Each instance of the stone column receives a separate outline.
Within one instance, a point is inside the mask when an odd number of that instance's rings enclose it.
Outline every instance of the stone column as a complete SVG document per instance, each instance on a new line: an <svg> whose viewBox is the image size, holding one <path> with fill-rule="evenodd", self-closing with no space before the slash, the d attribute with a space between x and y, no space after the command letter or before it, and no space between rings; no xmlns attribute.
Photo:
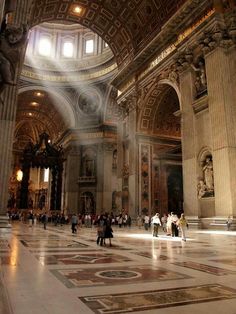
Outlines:
<svg viewBox="0 0 236 314"><path fill-rule="evenodd" d="M117 213L119 213L121 211L122 207L122 184L122 178L123 160L123 153L122 130L123 130L122 126L122 122L121 118L118 122L117 127L117 191L119 196L118 203Z"/></svg>
<svg viewBox="0 0 236 314"><path fill-rule="evenodd" d="M112 208L112 168L113 150L114 148L112 144L108 143L104 144L104 158L103 156L104 168L103 167L104 175L103 173L104 178L103 197L103 205L104 209L108 212L111 212Z"/></svg>
<svg viewBox="0 0 236 314"><path fill-rule="evenodd" d="M79 201L78 196L79 198L78 180L80 175L81 157L80 152L80 148L78 147L73 147L66 156L66 159L64 175L65 180L64 181L64 200L65 198L64 204L65 208L62 210L67 209L68 213L78 212L79 206Z"/></svg>
<svg viewBox="0 0 236 314"><path fill-rule="evenodd" d="M225 216L232 215L236 216L236 130L236 116L235 99L236 95L235 88L236 79L235 75L236 67L236 49L227 50L221 47L217 47L217 48L205 56L209 103L209 112L211 121L213 148L214 185L215 187L215 212L216 216Z"/></svg>
<svg viewBox="0 0 236 314"><path fill-rule="evenodd" d="M138 159L138 146L136 138L136 110L134 110L129 113L129 213L131 217L136 219L137 214L136 210L138 206L138 165L137 167ZM151 192L150 195L151 197Z"/></svg>
<svg viewBox="0 0 236 314"><path fill-rule="evenodd" d="M103 206L106 205L102 202L104 201L103 196L104 178L104 173L105 175L104 168L104 144L102 143L100 144L98 144L97 157L97 184L96 203L96 212L99 213L105 209L106 211L107 209Z"/></svg>
<svg viewBox="0 0 236 314"><path fill-rule="evenodd" d="M17 87L7 87L1 95L3 103L0 104L0 148L1 146L0 155L0 220L0 226L4 227L7 226L6 221L6 216L8 193L8 187L11 170L12 149L14 132L16 111L17 99ZM13 17L14 24L19 25L27 22L27 14L32 2L31 0L17 0L17 9L14 13L14 19ZM20 71L20 65L23 61L23 53L22 57L19 61L18 67L15 74L16 78L19 77Z"/></svg>
<svg viewBox="0 0 236 314"><path fill-rule="evenodd" d="M160 212L163 216L164 213L168 213L168 197L167 178L167 171L165 161L161 160L160 161L160 172L159 176L160 184L160 205L159 203Z"/></svg>
<svg viewBox="0 0 236 314"><path fill-rule="evenodd" d="M196 141L195 120L194 112L192 106L194 99L194 75L192 72L191 68L188 68L180 74L180 84L181 102L182 122L181 120L182 128L182 141L183 163L183 183L184 205L184 211L186 215L197 219L199 214L197 191L197 158L195 149L196 145Z"/></svg>
<svg viewBox="0 0 236 314"><path fill-rule="evenodd" d="M1 96L4 102L4 105L0 104L0 144L1 148L0 153L0 210L0 227L5 225L4 220L5 215L6 217L8 195L8 191L9 179L11 171L12 147L14 132L15 123L16 107L16 98L17 92L16 87L8 87Z"/></svg>

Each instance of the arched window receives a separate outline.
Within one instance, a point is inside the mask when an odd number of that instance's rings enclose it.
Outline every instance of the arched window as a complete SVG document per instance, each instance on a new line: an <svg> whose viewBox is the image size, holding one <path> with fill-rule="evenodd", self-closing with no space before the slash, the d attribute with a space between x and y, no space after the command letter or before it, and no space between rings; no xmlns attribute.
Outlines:
<svg viewBox="0 0 236 314"><path fill-rule="evenodd" d="M85 41L85 53L88 54L93 53L94 51L94 41L93 39L89 39Z"/></svg>
<svg viewBox="0 0 236 314"><path fill-rule="evenodd" d="M41 37L39 41L38 50L38 51L41 56L50 56L51 54L52 46L51 39L50 41L49 37Z"/></svg>
<svg viewBox="0 0 236 314"><path fill-rule="evenodd" d="M72 42L66 41L68 42L64 42L63 47L62 53L64 57L70 58L73 57L74 51L74 47Z"/></svg>

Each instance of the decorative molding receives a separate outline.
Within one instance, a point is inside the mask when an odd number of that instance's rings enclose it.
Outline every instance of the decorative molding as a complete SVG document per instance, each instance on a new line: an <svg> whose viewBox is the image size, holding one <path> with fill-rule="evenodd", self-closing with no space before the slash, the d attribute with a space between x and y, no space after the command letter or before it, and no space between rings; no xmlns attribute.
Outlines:
<svg viewBox="0 0 236 314"><path fill-rule="evenodd" d="M204 110L208 109L208 96L206 95L200 98L195 101L194 102L192 105L193 109L195 114L202 112Z"/></svg>

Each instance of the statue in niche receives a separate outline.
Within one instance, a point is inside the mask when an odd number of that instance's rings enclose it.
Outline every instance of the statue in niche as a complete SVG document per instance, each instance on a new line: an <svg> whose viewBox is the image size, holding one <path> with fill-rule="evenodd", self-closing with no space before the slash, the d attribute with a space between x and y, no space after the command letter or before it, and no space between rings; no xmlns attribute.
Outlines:
<svg viewBox="0 0 236 314"><path fill-rule="evenodd" d="M197 74L196 73L195 85L196 91L198 95L206 91L207 87L206 73L205 69L205 65L203 60L201 60L197 63L199 64L196 66L193 64L191 64L192 67Z"/></svg>
<svg viewBox="0 0 236 314"><path fill-rule="evenodd" d="M214 196L214 178L213 165L212 158L211 156L207 156L202 166L203 178L200 178L198 185L198 198L206 197L210 197Z"/></svg>
<svg viewBox="0 0 236 314"><path fill-rule="evenodd" d="M205 161L205 166L204 164L202 171L203 169L205 183L208 190L209 191L214 191L214 187L213 170L213 165L212 161L210 157L207 157Z"/></svg>
<svg viewBox="0 0 236 314"><path fill-rule="evenodd" d="M28 28L25 24L21 27L12 26L12 25L8 26L3 22L0 33L0 95L4 89L6 85L15 85L14 79L15 75L15 71L18 63L20 59L20 52L21 48L26 44Z"/></svg>

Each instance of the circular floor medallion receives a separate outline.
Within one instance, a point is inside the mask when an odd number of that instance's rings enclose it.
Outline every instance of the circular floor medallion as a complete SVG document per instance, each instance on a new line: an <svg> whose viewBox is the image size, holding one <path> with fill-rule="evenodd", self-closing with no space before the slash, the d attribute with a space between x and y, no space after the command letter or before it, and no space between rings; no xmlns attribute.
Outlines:
<svg viewBox="0 0 236 314"><path fill-rule="evenodd" d="M120 279L120 280L124 279L128 279L141 277L141 273L135 272L135 271L117 270L107 270L105 271L98 272L97 271L96 276L103 278L112 279Z"/></svg>

